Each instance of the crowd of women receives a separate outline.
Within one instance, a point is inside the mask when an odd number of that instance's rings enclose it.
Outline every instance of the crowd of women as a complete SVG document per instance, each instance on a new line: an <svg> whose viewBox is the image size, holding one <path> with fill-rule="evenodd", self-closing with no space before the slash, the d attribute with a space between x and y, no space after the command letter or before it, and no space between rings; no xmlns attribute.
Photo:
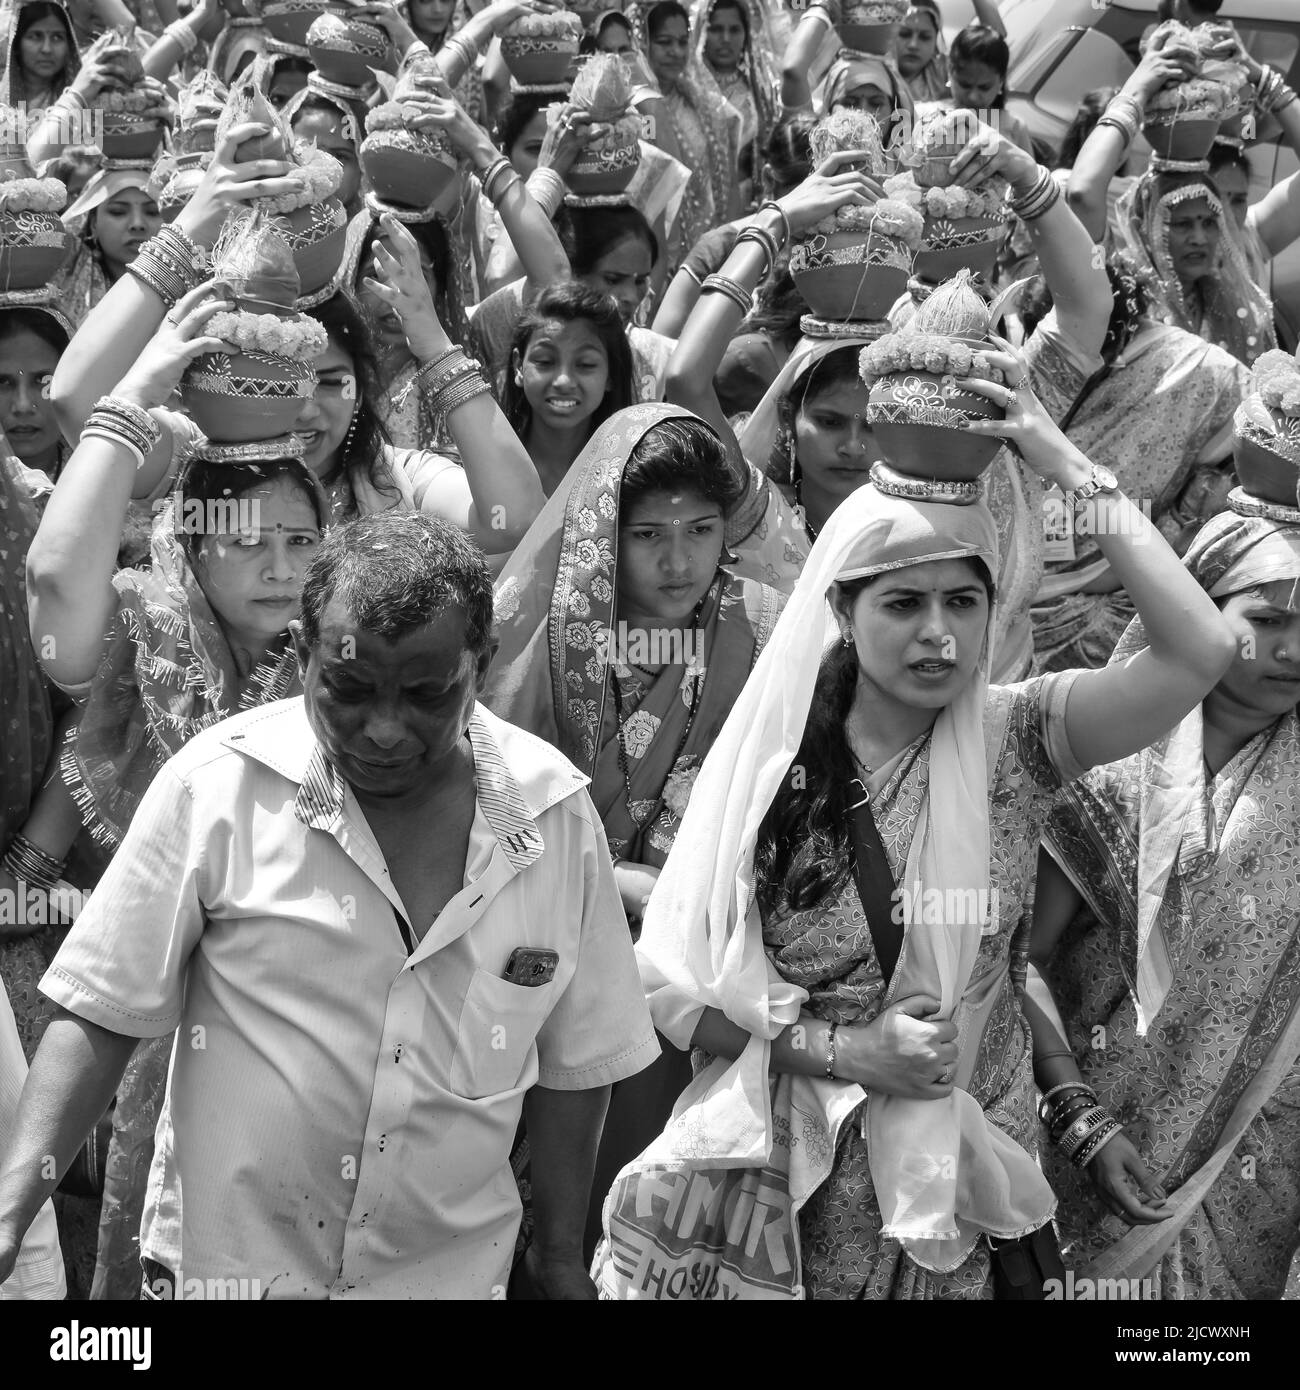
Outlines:
<svg viewBox="0 0 1300 1390"><path fill-rule="evenodd" d="M788 1292L826 1298L1036 1298L1056 1272L1138 1280L1145 1298L1282 1298L1300 1231L1300 510L1242 498L1233 441L1272 428L1300 478L1300 365L1286 378L1267 283L1269 261L1300 236L1300 185L1292 178L1252 202L1244 137L1222 134L1207 162L1150 158L1135 138L1146 112L1199 61L1180 39L1148 45L1123 89L1086 92L1060 149L1050 149L1004 109L1010 53L995 0L955 34L935 0L900 6L882 52L845 48L837 0L668 0L578 11L581 53L620 70L638 123L636 174L615 195L575 195L569 181L611 126L567 89L513 78L503 34L557 11L547 0L415 0L353 7L388 43L362 87L336 82L252 0L3 0L0 268L32 249L25 209L64 209L44 284L0 287L0 966L1 1122L54 1009L38 985L163 762L217 720L302 691L288 625L325 530L354 515L414 507L463 527L494 567L499 645L483 703L557 747L591 780L663 1055L614 1091L597 1162L586 1242L604 1293L621 1290L609 1243L640 1161L758 1172L782 1146L798 1260ZM945 159L952 190L1008 190L977 284L996 322L988 378L969 387L1006 413L969 428L1001 443L979 496L908 486L872 424L861 356L889 325L811 315L790 268L791 251L845 210L894 198L913 130L945 108L980 117ZM317 349L290 434L261 438L254 392L224 402L249 425L217 441L194 420L183 383L225 340L236 303L275 304L228 268L242 229L267 227L322 167L341 212L329 281L280 305ZM140 1218L173 1039L144 1043L53 1203L70 1297L138 1298ZM420 208L380 194L362 148L380 108L439 141L450 177ZM1253 137L1300 145L1300 101L1223 26L1213 54L1242 74ZM881 908L909 885L983 903L978 926ZM123 113L158 133L148 152L106 157L94 134ZM874 118L872 149L826 152L818 131L845 110ZM1082 491L1108 524L1061 534L1043 520ZM936 289L917 266L888 319L903 327ZM1214 0L1176 0L1172 18L1213 21ZM522 1133L514 1154L528 1237L528 1148Z"/></svg>

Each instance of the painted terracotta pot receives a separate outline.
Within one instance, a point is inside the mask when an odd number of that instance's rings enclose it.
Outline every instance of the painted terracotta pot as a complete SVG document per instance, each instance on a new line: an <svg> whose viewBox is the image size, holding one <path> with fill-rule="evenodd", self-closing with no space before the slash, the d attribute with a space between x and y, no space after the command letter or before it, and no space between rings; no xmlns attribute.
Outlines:
<svg viewBox="0 0 1300 1390"><path fill-rule="evenodd" d="M380 201L410 208L425 208L439 198L456 175L455 154L439 142L424 134L403 130L385 130L369 134L359 148L360 161L368 183Z"/></svg>
<svg viewBox="0 0 1300 1390"><path fill-rule="evenodd" d="M906 244L896 238L871 231L854 230L817 235L794 244L790 255L789 270L812 313L818 318L835 322L885 319L894 302L905 291L912 266L912 255Z"/></svg>
<svg viewBox="0 0 1300 1390"><path fill-rule="evenodd" d="M301 296L313 295L325 287L333 278L341 265L345 249L347 215L341 202L333 195L320 201L280 215L276 219L292 252L300 283Z"/></svg>
<svg viewBox="0 0 1300 1390"><path fill-rule="evenodd" d="M120 112L106 112L103 116L103 130L101 146L105 158L115 160L147 159L153 155L163 141L165 126L154 116L141 116Z"/></svg>
<svg viewBox="0 0 1300 1390"><path fill-rule="evenodd" d="M843 47L859 53L887 55L891 49L894 27L903 17L908 7L906 0L844 0L841 22L834 27Z"/></svg>
<svg viewBox="0 0 1300 1390"><path fill-rule="evenodd" d="M315 388L316 373L310 364L257 352L229 354L206 354L195 361L182 378L181 395L188 414L210 440L216 443L239 443L269 438L290 432Z"/></svg>
<svg viewBox="0 0 1300 1390"><path fill-rule="evenodd" d="M927 215L925 219L922 244L914 256L913 271L916 276L932 284L937 284L952 277L964 267L989 278L1001 244L1004 224L1003 219L982 217L934 218Z"/></svg>
<svg viewBox="0 0 1300 1390"><path fill-rule="evenodd" d="M572 193L580 197L595 197L612 196L622 193L631 182L639 165L640 153L638 139L634 136L629 140L612 148L594 152L587 150L581 153L566 176L566 184Z"/></svg>
<svg viewBox="0 0 1300 1390"><path fill-rule="evenodd" d="M372 70L387 70L391 67L392 53L387 35L377 26L361 20L348 19L336 14L328 13L316 17L307 32L306 43L312 59L321 75L328 82L349 87L367 88L375 81Z"/></svg>
<svg viewBox="0 0 1300 1390"><path fill-rule="evenodd" d="M345 13L348 7L341 4L324 3L320 0L263 0L261 18L266 31L273 39L302 48L307 47L307 34L313 23L324 13L340 14Z"/></svg>
<svg viewBox="0 0 1300 1390"><path fill-rule="evenodd" d="M1300 507L1300 442L1300 419L1269 411L1280 434L1275 437L1256 427L1248 427L1244 434L1237 424L1234 440L1234 458L1238 481L1245 492L1258 500L1293 508Z"/></svg>
<svg viewBox="0 0 1300 1390"><path fill-rule="evenodd" d="M976 392L962 390L962 379L923 370L907 370L876 378L871 388L866 418L886 460L899 472L913 477L945 481L973 481L984 473L1003 443L996 437L968 433L965 425L975 419L1005 419L1004 409ZM982 348L990 346L981 340L970 345Z"/></svg>
<svg viewBox="0 0 1300 1390"><path fill-rule="evenodd" d="M56 213L26 210L15 212L0 212L0 292L43 289L65 261L75 238Z"/></svg>
<svg viewBox="0 0 1300 1390"><path fill-rule="evenodd" d="M580 41L577 35L516 36L506 32L500 39L501 53L512 78L519 86L561 86L567 83L574 60L577 55Z"/></svg>
<svg viewBox="0 0 1300 1390"><path fill-rule="evenodd" d="M1220 125L1218 113L1210 114L1188 114L1169 121L1151 120L1144 122L1141 131L1156 155L1166 159L1178 161L1196 161L1205 159L1209 154Z"/></svg>

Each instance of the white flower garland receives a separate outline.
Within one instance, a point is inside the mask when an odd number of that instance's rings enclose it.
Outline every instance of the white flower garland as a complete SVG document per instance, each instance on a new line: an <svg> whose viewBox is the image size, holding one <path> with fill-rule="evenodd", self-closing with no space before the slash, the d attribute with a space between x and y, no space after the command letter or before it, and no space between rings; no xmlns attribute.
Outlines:
<svg viewBox="0 0 1300 1390"><path fill-rule="evenodd" d="M1292 417L1300 416L1300 363L1284 350L1274 349L1262 354L1252 368L1252 377L1255 390L1266 406Z"/></svg>
<svg viewBox="0 0 1300 1390"><path fill-rule="evenodd" d="M986 355L963 342L935 334L901 332L886 335L863 349L859 358L860 374L864 380L903 371L924 371L939 375L990 380L1001 384L1003 377L1001 371L991 365Z"/></svg>
<svg viewBox="0 0 1300 1390"><path fill-rule="evenodd" d="M913 252L921 245L924 223L921 214L914 208L901 201L886 197L866 206L849 205L841 208L832 216L824 219L813 228L813 232L827 235L839 232L866 231L893 237L904 242Z"/></svg>
<svg viewBox="0 0 1300 1390"><path fill-rule="evenodd" d="M271 314L257 314L246 311L223 311L212 315L205 332L237 347L241 352L256 352L297 361L312 361L326 350L328 340L325 328L314 319L303 317L288 319Z"/></svg>
<svg viewBox="0 0 1300 1390"><path fill-rule="evenodd" d="M988 181L979 190L957 186L920 188L911 172L902 172L885 180L883 186L889 198L900 201L932 218L955 218L968 217L999 218L1007 215L1006 197L1009 186L1006 180L995 178Z"/></svg>
<svg viewBox="0 0 1300 1390"><path fill-rule="evenodd" d="M258 199L258 206L270 213L284 213L320 202L338 189L342 179L342 168L338 160L327 152L306 142L295 141L293 154L300 164L287 175L298 185L293 191L273 197Z"/></svg>
<svg viewBox="0 0 1300 1390"><path fill-rule="evenodd" d="M59 213L67 203L67 190L62 181L56 178L17 177L6 179L0 183L0 211L11 213L27 211Z"/></svg>

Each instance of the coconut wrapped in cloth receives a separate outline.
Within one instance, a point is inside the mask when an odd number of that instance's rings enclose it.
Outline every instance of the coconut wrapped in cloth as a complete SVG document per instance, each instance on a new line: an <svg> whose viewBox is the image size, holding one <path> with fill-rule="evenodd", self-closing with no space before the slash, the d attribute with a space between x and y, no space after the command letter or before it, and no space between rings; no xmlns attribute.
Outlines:
<svg viewBox="0 0 1300 1390"><path fill-rule="evenodd" d="M67 187L57 178L36 178L19 132L25 127L19 112L7 107L0 109L0 293L9 296L32 295L48 297L48 283L73 251L76 239L59 215L67 203Z"/></svg>
<svg viewBox="0 0 1300 1390"><path fill-rule="evenodd" d="M283 114L274 110L258 86L255 75L249 73L233 88L215 135L219 143L233 126L254 121L271 127L269 135L243 142L236 151L236 163L256 159L284 159L292 166L288 175L295 187L278 196L254 200L256 206L265 213L273 215L294 256L303 299L310 302L328 294L345 252L347 215L342 204L335 194L343 178L340 163L313 143L295 139Z"/></svg>
<svg viewBox="0 0 1300 1390"><path fill-rule="evenodd" d="M976 137L995 134L972 110L932 111L917 122L904 161L907 168L883 181L886 195L915 209L924 218L921 242L914 257L913 275L932 284L951 278L964 268L987 277L991 274L1002 242L1009 213L1007 180L995 175L974 189L954 183L950 163Z"/></svg>
<svg viewBox="0 0 1300 1390"><path fill-rule="evenodd" d="M373 108L366 118L367 137L360 146L359 159L367 182L380 209L390 211L404 221L426 220L433 215L433 209L457 173L457 156L442 130L413 129L412 123L427 112L420 99L445 87L432 54L415 54L403 65L391 100Z"/></svg>
<svg viewBox="0 0 1300 1390"><path fill-rule="evenodd" d="M555 12L523 15L503 32L500 39L501 55L518 90L543 91L566 87L573 64L577 56L583 33L582 20L567 9Z"/></svg>
<svg viewBox="0 0 1300 1390"><path fill-rule="evenodd" d="M174 150L179 155L203 154L209 156L214 152L216 133L230 96L228 89L213 72L204 68L179 89L177 96L177 127L174 140Z"/></svg>
<svg viewBox="0 0 1300 1390"><path fill-rule="evenodd" d="M1252 390L1235 413L1233 422L1235 469L1244 495L1259 502L1292 509L1300 508L1300 362L1287 352L1275 349L1264 353L1253 366L1251 377Z"/></svg>
<svg viewBox="0 0 1300 1390"><path fill-rule="evenodd" d="M989 334L996 316L976 287L968 270L937 287L902 330L886 335L863 349L859 358L861 379L871 388L866 418L889 465L899 472L915 478L948 482L975 482L989 465L1002 443L998 438L967 432L971 420L1005 418L1005 411L978 393L961 389L965 380L982 379L1004 384L1004 378L986 354L997 349Z"/></svg>
<svg viewBox="0 0 1300 1390"><path fill-rule="evenodd" d="M565 180L569 188L577 198L613 197L625 192L639 166L642 119L632 106L633 85L629 70L618 55L599 53L587 59L576 75L569 96L569 103L591 115L593 124L602 128L581 150ZM548 112L548 120L554 121L563 107L556 105Z"/></svg>
<svg viewBox="0 0 1300 1390"><path fill-rule="evenodd" d="M919 211L888 196L866 206L848 205L819 223L792 244L788 269L815 318L829 322L883 321L895 300L905 291L911 273L913 253L920 246L924 221ZM887 168L879 123L865 112L841 108L819 121L810 134L812 167L816 168L832 153L847 151L861 153L861 168L878 180Z"/></svg>
<svg viewBox="0 0 1300 1390"><path fill-rule="evenodd" d="M134 43L134 25L126 24L106 30L89 46L83 62L109 51L118 52L123 88L102 90L93 100L93 109L103 117L101 148L106 160L147 160L154 156L175 118L175 112L164 84L155 78L146 76Z"/></svg>
<svg viewBox="0 0 1300 1390"><path fill-rule="evenodd" d="M324 327L295 309L300 288L293 255L278 220L257 209L250 217L227 223L213 251L213 271L219 293L235 301L235 309L214 314L205 331L229 344L229 352L201 355L187 370L181 382L181 397L190 416L215 445L236 446L289 433L316 385L314 362L327 347ZM237 448L227 456L237 460Z"/></svg>

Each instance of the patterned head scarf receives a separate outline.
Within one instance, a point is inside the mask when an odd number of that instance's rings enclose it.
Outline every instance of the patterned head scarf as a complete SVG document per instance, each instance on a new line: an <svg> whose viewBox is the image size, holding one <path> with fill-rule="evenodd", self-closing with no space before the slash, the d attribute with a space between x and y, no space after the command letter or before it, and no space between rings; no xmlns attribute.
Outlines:
<svg viewBox="0 0 1300 1390"><path fill-rule="evenodd" d="M6 0L0 11L0 62L4 63L0 71L0 105L13 105L24 102L29 113L34 110L25 90L18 47L18 25L23 10L36 3L50 4L63 19L68 35L67 61L60 89L64 91L80 70L81 60L74 29L63 0Z"/></svg>
<svg viewBox="0 0 1300 1390"><path fill-rule="evenodd" d="M1150 271L1159 296L1153 314L1222 347L1247 365L1276 345L1271 301L1249 276L1234 219L1226 213L1219 193L1207 174L1200 172L1165 172L1149 169L1121 198L1117 209L1120 245L1138 269ZM1220 234L1218 263L1213 273L1196 284L1201 306L1199 317L1174 270L1170 246L1170 223L1179 204L1204 199L1217 220Z"/></svg>

